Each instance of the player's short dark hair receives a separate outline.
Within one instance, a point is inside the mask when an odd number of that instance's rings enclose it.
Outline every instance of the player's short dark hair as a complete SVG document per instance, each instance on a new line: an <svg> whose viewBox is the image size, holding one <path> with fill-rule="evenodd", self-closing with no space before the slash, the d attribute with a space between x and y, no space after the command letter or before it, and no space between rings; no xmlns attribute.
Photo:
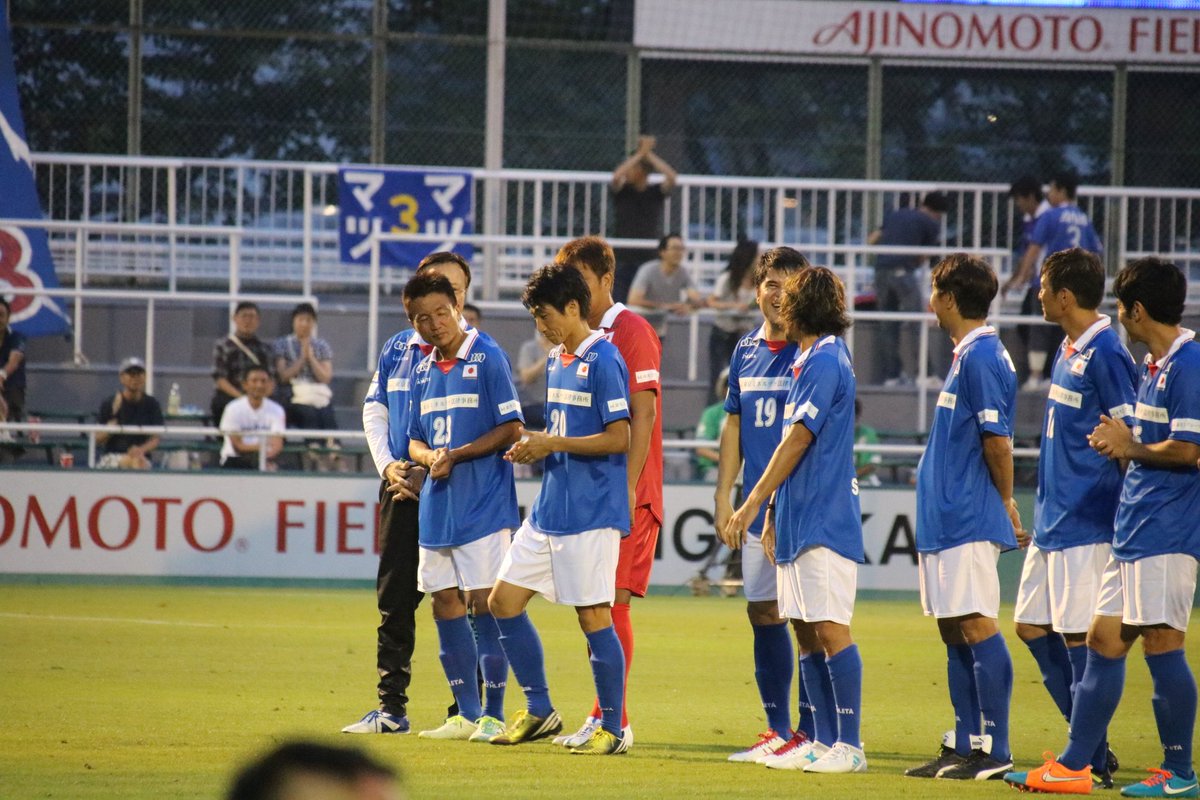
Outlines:
<svg viewBox="0 0 1200 800"><path fill-rule="evenodd" d="M247 309L255 311L256 313L260 313L260 309L257 303L250 301L241 301L236 304L234 312L235 315Z"/></svg>
<svg viewBox="0 0 1200 800"><path fill-rule="evenodd" d="M462 256L451 251L437 251L428 255L419 262L416 272L418 273L432 266L443 263L453 263L460 267L464 274L467 289L471 285L471 268L469 262Z"/></svg>
<svg viewBox="0 0 1200 800"><path fill-rule="evenodd" d="M571 240L561 247L555 257L555 262L577 268L587 268L598 278L615 271L615 253L606 240L598 236L586 236Z"/></svg>
<svg viewBox="0 0 1200 800"><path fill-rule="evenodd" d="M681 234L677 232L670 232L660 238L657 247L657 251L660 253L666 250L669 245L671 239L679 239L682 244L683 239Z"/></svg>
<svg viewBox="0 0 1200 800"><path fill-rule="evenodd" d="M780 246L766 250L760 254L754 268L754 282L756 286L761 285L766 279L767 272L772 269L789 273L797 271L809 266L809 262L805 256L793 248L785 246Z"/></svg>
<svg viewBox="0 0 1200 800"><path fill-rule="evenodd" d="M456 304L456 298L454 287L446 277L433 271L418 271L405 285L403 293L403 300L407 303L428 295L440 293L448 298L452 306Z"/></svg>
<svg viewBox="0 0 1200 800"><path fill-rule="evenodd" d="M240 375L240 381L245 382L253 372L262 372L270 379L272 374L265 364L255 364L253 363L243 368Z"/></svg>
<svg viewBox="0 0 1200 800"><path fill-rule="evenodd" d="M1075 173L1068 171L1063 171L1055 174L1051 179L1051 183L1058 186L1070 199L1075 200L1079 183L1079 178Z"/></svg>
<svg viewBox="0 0 1200 800"><path fill-rule="evenodd" d="M311 303L303 302L294 307L291 313L291 319L295 320L296 316L305 315L311 316L314 320L317 319L317 312L314 306Z"/></svg>
<svg viewBox="0 0 1200 800"><path fill-rule="evenodd" d="M783 298L781 302L781 316L790 322L795 329L806 335L843 335L852 323L846 312L845 290L842 281L830 270L823 266L809 266L789 276L784 286Z"/></svg>
<svg viewBox="0 0 1200 800"><path fill-rule="evenodd" d="M464 303L463 310L465 311L463 312L470 311L476 314L480 319L484 319L484 315L481 309L477 306L471 303Z"/></svg>
<svg viewBox="0 0 1200 800"><path fill-rule="evenodd" d="M1128 264L1116 277L1113 287L1114 294L1127 311L1132 309L1135 303L1140 302L1152 319L1160 324L1177 325L1182 319L1187 291L1187 280L1183 273L1173 262L1157 257L1144 257Z"/></svg>
<svg viewBox="0 0 1200 800"><path fill-rule="evenodd" d="M243 767L235 777L227 796L228 800L277 800L289 781L307 776L319 776L351 784L365 777L396 778L396 771L355 748L336 746L307 742L285 743Z"/></svg>
<svg viewBox="0 0 1200 800"><path fill-rule="evenodd" d="M530 311L539 306L551 306L561 313L565 313L568 303L573 300L578 303L580 316L586 320L590 305L590 292L586 283L576 268L558 263L544 266L533 273L528 280L522 296L522 302Z"/></svg>
<svg viewBox="0 0 1200 800"><path fill-rule="evenodd" d="M992 268L981 258L964 253L954 253L940 260L932 272L932 285L941 294L952 296L963 319L984 319L998 291L998 280Z"/></svg>
<svg viewBox="0 0 1200 800"><path fill-rule="evenodd" d="M948 196L944 193L939 191L931 191L925 194L921 204L922 206L938 213L945 213L949 210L950 202Z"/></svg>
<svg viewBox="0 0 1200 800"><path fill-rule="evenodd" d="M1074 295L1077 303L1081 308L1092 310L1098 308L1103 298L1105 282L1105 273L1103 265L1097 255L1081 248L1076 247L1054 253L1048 257L1041 267L1041 278L1043 286L1054 292L1065 289Z"/></svg>
<svg viewBox="0 0 1200 800"><path fill-rule="evenodd" d="M1040 181L1030 175L1025 175L1020 177L1012 183L1008 192L1010 197L1033 197L1039 201L1043 198L1042 185Z"/></svg>

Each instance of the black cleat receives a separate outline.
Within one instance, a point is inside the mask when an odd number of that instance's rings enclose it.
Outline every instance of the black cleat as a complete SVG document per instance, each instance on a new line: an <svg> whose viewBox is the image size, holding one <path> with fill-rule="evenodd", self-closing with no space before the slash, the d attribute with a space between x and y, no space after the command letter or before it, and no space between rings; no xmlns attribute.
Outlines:
<svg viewBox="0 0 1200 800"><path fill-rule="evenodd" d="M937 756L924 764L907 769L903 775L910 777L923 778L934 778L939 776L942 771L958 765L966 761L968 757L961 756L953 748L942 745Z"/></svg>
<svg viewBox="0 0 1200 800"><path fill-rule="evenodd" d="M980 749L976 749L960 763L949 767L943 770L935 776L940 779L959 780L985 780L1002 779L1005 774L1013 770L1013 763L1011 759L999 760Z"/></svg>

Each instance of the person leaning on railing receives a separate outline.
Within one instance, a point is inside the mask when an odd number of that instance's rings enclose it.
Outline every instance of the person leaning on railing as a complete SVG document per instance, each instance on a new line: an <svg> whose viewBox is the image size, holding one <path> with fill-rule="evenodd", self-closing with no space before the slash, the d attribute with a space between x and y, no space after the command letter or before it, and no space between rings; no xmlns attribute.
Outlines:
<svg viewBox="0 0 1200 800"><path fill-rule="evenodd" d="M102 402L98 416L98 423L113 426L163 426L164 418L160 404L154 397L146 394L146 371L144 361L135 357L129 357L122 362L119 370L120 390ZM149 469L151 465L149 457L160 441L160 436L114 433L96 433L96 442L104 445L104 453L97 464L98 468L121 469Z"/></svg>

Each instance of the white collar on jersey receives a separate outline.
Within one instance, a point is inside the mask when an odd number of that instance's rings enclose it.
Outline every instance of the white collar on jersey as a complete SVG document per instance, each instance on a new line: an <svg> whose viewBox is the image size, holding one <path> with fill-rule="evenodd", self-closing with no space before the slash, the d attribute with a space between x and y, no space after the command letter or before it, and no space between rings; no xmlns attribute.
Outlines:
<svg viewBox="0 0 1200 800"><path fill-rule="evenodd" d="M472 327L467 330L467 335L455 355L455 360L460 360L464 359L468 356L473 345L478 338L478 331Z"/></svg>
<svg viewBox="0 0 1200 800"><path fill-rule="evenodd" d="M996 335L996 331L994 327L985 324L970 331L959 343L953 350L954 355L960 355L962 350L980 338L990 335Z"/></svg>
<svg viewBox="0 0 1200 800"><path fill-rule="evenodd" d="M597 340L603 338L603 333L599 331L591 331L588 337L583 340L574 352L575 357L580 357L584 355ZM549 352L550 357L556 358L562 355L564 351L564 344L559 344Z"/></svg>
<svg viewBox="0 0 1200 800"><path fill-rule="evenodd" d="M1064 338L1064 344L1076 352L1081 352L1087 348L1093 338L1101 332L1111 326L1111 318L1107 315L1100 315L1099 319L1083 332L1075 342L1071 342L1068 336Z"/></svg>
<svg viewBox="0 0 1200 800"><path fill-rule="evenodd" d="M627 308L623 303L617 302L606 311L600 322L599 330L610 330L614 325L616 317Z"/></svg>
<svg viewBox="0 0 1200 800"><path fill-rule="evenodd" d="M823 346L834 341L836 337L832 335L828 335L817 340L814 344L804 351L799 353L794 361L792 366L795 368L801 367L806 361L811 353Z"/></svg>
<svg viewBox="0 0 1200 800"><path fill-rule="evenodd" d="M1181 334L1172 344L1170 348L1163 358L1153 363L1151 354L1147 353L1144 359L1144 363L1148 365L1152 363L1160 370L1166 363L1178 350L1182 345L1195 338L1195 332L1186 328L1181 328Z"/></svg>

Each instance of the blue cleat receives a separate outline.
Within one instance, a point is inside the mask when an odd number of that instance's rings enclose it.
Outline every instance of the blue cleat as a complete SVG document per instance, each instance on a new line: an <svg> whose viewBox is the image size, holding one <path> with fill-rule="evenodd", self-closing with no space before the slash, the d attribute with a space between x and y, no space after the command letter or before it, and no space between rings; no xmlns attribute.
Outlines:
<svg viewBox="0 0 1200 800"><path fill-rule="evenodd" d="M1126 797L1149 798L1195 798L1200 797L1200 786L1195 775L1190 778L1182 778L1172 771L1163 769L1150 769L1151 777L1139 783L1124 787L1121 791L1121 795Z"/></svg>

